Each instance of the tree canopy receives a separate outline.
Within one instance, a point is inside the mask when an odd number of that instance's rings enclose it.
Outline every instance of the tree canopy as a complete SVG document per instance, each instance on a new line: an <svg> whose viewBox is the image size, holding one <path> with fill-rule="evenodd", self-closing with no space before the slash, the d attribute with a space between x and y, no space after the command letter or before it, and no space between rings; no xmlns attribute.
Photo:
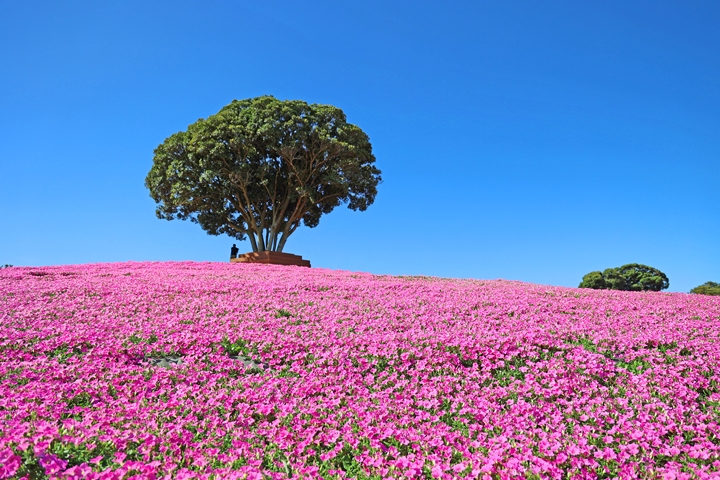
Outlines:
<svg viewBox="0 0 720 480"><path fill-rule="evenodd" d="M340 204L347 204L349 209L363 211L374 202L381 176L367 135L358 127L347 122L343 111L331 105L309 104L303 101L281 101L271 96L234 101L206 119L201 119L189 126L187 130L170 136L156 148L152 167L144 182L156 204L157 218L191 220L212 235L226 234L238 240L249 238L253 251L282 251L288 238L302 224L309 227L317 226L322 215L330 212Z"/></svg>
<svg viewBox="0 0 720 480"><path fill-rule="evenodd" d="M633 263L634 264L627 264L617 268L606 268L603 272L595 271L585 274L578 288L606 289L628 291L659 291L669 288L669 281L667 276L659 270L645 265Z"/></svg>
<svg viewBox="0 0 720 480"><path fill-rule="evenodd" d="M720 295L720 283L709 281L705 283L692 289L690 293L696 294L713 295Z"/></svg>
<svg viewBox="0 0 720 480"><path fill-rule="evenodd" d="M585 275L580 283L579 288L604 289L608 289L608 285L603 275L603 272L598 271L594 271Z"/></svg>

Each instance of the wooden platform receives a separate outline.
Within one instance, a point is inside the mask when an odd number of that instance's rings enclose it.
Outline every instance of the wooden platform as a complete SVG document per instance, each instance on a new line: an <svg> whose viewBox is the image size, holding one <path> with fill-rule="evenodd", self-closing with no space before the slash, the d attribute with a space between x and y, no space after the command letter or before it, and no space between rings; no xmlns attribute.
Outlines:
<svg viewBox="0 0 720 480"><path fill-rule="evenodd" d="M309 260L304 260L301 256L287 253L268 251L261 252L253 252L242 254L235 258L230 259L230 263L260 263L265 264L292 265L310 267L311 265Z"/></svg>

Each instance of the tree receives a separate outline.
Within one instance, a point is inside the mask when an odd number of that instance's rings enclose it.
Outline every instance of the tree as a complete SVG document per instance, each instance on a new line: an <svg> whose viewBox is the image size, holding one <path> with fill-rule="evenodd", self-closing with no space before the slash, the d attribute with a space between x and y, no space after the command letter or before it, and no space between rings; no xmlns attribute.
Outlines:
<svg viewBox="0 0 720 480"><path fill-rule="evenodd" d="M624 277L620 275L619 268L608 268L603 271L603 276L606 285L605 289L618 290L626 290L626 282Z"/></svg>
<svg viewBox="0 0 720 480"><path fill-rule="evenodd" d="M271 95L231 102L216 114L191 124L187 130L168 137L155 151L153 165L144 183L157 204L157 218L189 220L200 225L209 235L226 234L238 240L249 238L253 251L282 251L289 236L293 234L301 223L311 228L317 226L321 215L329 213L338 205L346 203L349 209L363 211L374 202L382 174L374 165L375 159L368 136L358 127L347 122L343 111L331 105L308 104L302 101L280 101Z"/></svg>
<svg viewBox="0 0 720 480"><path fill-rule="evenodd" d="M591 272L584 276L578 288L610 289L612 290L633 291L659 291L669 288L669 281L667 276L662 272L655 268L640 264L627 264L617 268L609 268L600 273L599 271Z"/></svg>
<svg viewBox="0 0 720 480"><path fill-rule="evenodd" d="M618 270L618 275L625 280L623 290L634 291L660 291L669 288L669 279L664 273L655 268L640 264L629 264L621 266Z"/></svg>
<svg viewBox="0 0 720 480"><path fill-rule="evenodd" d="M709 281L705 283L692 289L690 293L696 294L711 295L720 295L720 283Z"/></svg>
<svg viewBox="0 0 720 480"><path fill-rule="evenodd" d="M594 271L585 275L580 283L579 288L603 289L607 289L607 283L604 278L602 272L598 271Z"/></svg>

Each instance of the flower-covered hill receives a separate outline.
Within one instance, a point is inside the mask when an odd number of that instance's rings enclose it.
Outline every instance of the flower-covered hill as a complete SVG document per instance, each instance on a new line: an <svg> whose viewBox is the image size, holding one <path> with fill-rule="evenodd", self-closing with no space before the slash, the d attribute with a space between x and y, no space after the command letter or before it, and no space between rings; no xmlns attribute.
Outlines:
<svg viewBox="0 0 720 480"><path fill-rule="evenodd" d="M184 263L127 263L0 270L0 478L542 478L716 478L720 469L720 298L700 295L595 291L507 282L383 276L317 269L260 265Z"/></svg>

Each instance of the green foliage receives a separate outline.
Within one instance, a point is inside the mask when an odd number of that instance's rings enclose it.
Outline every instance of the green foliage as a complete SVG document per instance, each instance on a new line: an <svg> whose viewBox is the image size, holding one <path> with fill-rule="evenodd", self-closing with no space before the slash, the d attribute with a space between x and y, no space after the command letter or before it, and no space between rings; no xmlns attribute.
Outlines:
<svg viewBox="0 0 720 480"><path fill-rule="evenodd" d="M221 342L221 345L226 354L232 356L243 355L248 356L252 354L257 356L258 350L256 346L251 347L249 342L241 338L238 339L233 342L230 341L228 337L224 337Z"/></svg>
<svg viewBox="0 0 720 480"><path fill-rule="evenodd" d="M82 392L67 400L67 407L70 408L77 406L80 407L88 407L92 405L92 398L90 394L86 392Z"/></svg>
<svg viewBox="0 0 720 480"><path fill-rule="evenodd" d="M301 223L309 227L317 227L321 215L328 213L341 204L347 204L349 209L363 211L374 201L382 173L373 165L375 160L368 137L359 127L348 123L342 110L330 105L308 104L302 101L280 101L269 95L250 99L233 101L216 114L191 124L187 130L170 136L155 150L154 163L144 182L157 204L157 218L189 220L200 225L210 235L226 234L238 240L249 238L254 251L282 251L287 239Z"/></svg>
<svg viewBox="0 0 720 480"><path fill-rule="evenodd" d="M604 270L602 275L605 280L606 284L606 289L617 290L627 290L626 285L625 279L620 275L619 268L609 268Z"/></svg>
<svg viewBox="0 0 720 480"><path fill-rule="evenodd" d="M692 289L690 293L696 294L711 295L720 295L720 283L709 281L705 283Z"/></svg>
<svg viewBox="0 0 720 480"><path fill-rule="evenodd" d="M584 276L578 288L605 289L627 291L660 291L669 288L669 281L667 276L659 270L642 264L627 264L617 268L611 268L605 269L602 273L598 271L591 272Z"/></svg>
<svg viewBox="0 0 720 480"><path fill-rule="evenodd" d="M669 288L669 280L665 274L657 269L645 265L637 264L627 264L619 268L617 272L619 278L623 279L622 284L625 290L632 291L660 291Z"/></svg>
<svg viewBox="0 0 720 480"><path fill-rule="evenodd" d="M593 353L598 353L597 345L595 343L592 338L586 335L577 335L579 336L572 337L567 339L566 342L572 345L576 345L581 346L586 350Z"/></svg>
<svg viewBox="0 0 720 480"><path fill-rule="evenodd" d="M579 288L604 289L608 288L604 277L602 272L598 271L594 271L585 275L580 283Z"/></svg>
<svg viewBox="0 0 720 480"><path fill-rule="evenodd" d="M652 367L651 363L643 358L634 358L628 362L621 360L615 363L619 368L623 368L634 374L642 374L646 370Z"/></svg>
<svg viewBox="0 0 720 480"><path fill-rule="evenodd" d="M70 348L67 344L63 344L50 351L46 351L45 354L48 358L55 358L60 363L66 363L68 359L74 356L83 356L91 346L85 342L81 343Z"/></svg>
<svg viewBox="0 0 720 480"><path fill-rule="evenodd" d="M4 265L0 265L0 269L10 268L14 266L10 264L2 264Z"/></svg>
<svg viewBox="0 0 720 480"><path fill-rule="evenodd" d="M149 345L157 342L158 338L156 334L152 334L146 339L139 335L134 332L128 339L130 343L137 344L142 344L144 343Z"/></svg>

